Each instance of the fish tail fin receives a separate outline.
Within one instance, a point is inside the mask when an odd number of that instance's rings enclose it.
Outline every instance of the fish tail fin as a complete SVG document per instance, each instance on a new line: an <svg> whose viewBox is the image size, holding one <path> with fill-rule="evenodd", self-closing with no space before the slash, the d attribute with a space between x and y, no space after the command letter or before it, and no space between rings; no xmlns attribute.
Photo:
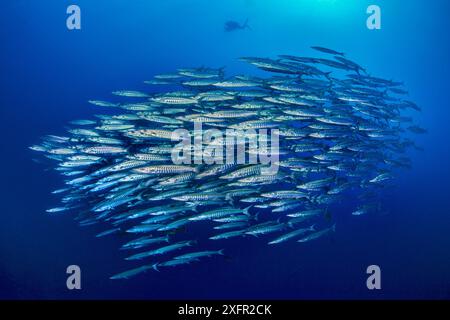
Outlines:
<svg viewBox="0 0 450 320"><path fill-rule="evenodd" d="M243 208L243 213L247 216L251 215L249 213L249 209L253 206L251 205L249 206L244 209Z"/></svg>
<svg viewBox="0 0 450 320"><path fill-rule="evenodd" d="M317 230L316 228L316 224L311 225L308 229L310 229L308 230L313 232Z"/></svg>
<svg viewBox="0 0 450 320"><path fill-rule="evenodd" d="M325 77L329 80L332 80L330 79L330 75L331 75L333 71L328 71L330 72L324 72Z"/></svg>
<svg viewBox="0 0 450 320"><path fill-rule="evenodd" d="M192 246L198 243L197 242L196 240L191 240L187 242L188 247L189 246Z"/></svg>
<svg viewBox="0 0 450 320"><path fill-rule="evenodd" d="M336 231L336 224L333 224L332 228L331 226L331 231L334 232Z"/></svg>
<svg viewBox="0 0 450 320"><path fill-rule="evenodd" d="M165 240L168 244L170 242L170 238L168 233L165 238Z"/></svg>
<svg viewBox="0 0 450 320"><path fill-rule="evenodd" d="M217 253L220 255L221 255L225 256L224 249L220 249Z"/></svg>
<svg viewBox="0 0 450 320"><path fill-rule="evenodd" d="M156 271L160 272L160 270L158 268L158 263L156 263L154 264L150 267Z"/></svg>
<svg viewBox="0 0 450 320"><path fill-rule="evenodd" d="M136 197L137 200L142 201L145 199L143 197L144 191L143 191L139 193Z"/></svg>

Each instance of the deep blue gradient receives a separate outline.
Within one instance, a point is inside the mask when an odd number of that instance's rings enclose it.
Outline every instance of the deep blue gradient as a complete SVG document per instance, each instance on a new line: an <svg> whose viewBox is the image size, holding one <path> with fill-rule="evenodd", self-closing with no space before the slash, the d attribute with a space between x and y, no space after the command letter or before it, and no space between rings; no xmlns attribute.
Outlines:
<svg viewBox="0 0 450 320"><path fill-rule="evenodd" d="M450 3L446 0L384 0L226 0L132 0L39 0L1 0L0 5L0 117L1 121L0 194L0 298L17 299L53 299L146 298L150 299L241 298L305 299L324 298L428 298L450 299L450 147L449 63L450 47L448 38ZM400 174L396 187L386 198L383 206L391 212L386 215L352 217L348 208L344 206L335 214L338 225L333 236L302 245L295 242L277 247L267 247L265 240L229 241L231 260L213 259L202 263L158 273L154 272L126 281L110 281L108 277L131 266L117 249L122 240L114 237L97 239L93 236L102 229L96 226L80 228L70 215L47 215L45 209L58 205L58 198L51 195L51 191L62 186L62 179L51 169L31 161L36 155L27 148L47 133L62 134L69 120L91 117L103 111L86 103L90 99L109 99L111 91L123 89L149 90L142 82L161 72L170 72L179 67L226 66L228 74L255 72L253 68L236 60L241 56L274 56L278 54L313 55L310 45L320 45L346 52L348 57L364 65L373 75L404 81L412 99L424 109L417 117L418 124L429 129L429 134L415 138L425 151L411 153L413 168ZM82 9L82 31L68 31L65 24L66 7L77 3ZM382 30L370 31L365 27L366 9L369 4L379 4L382 9ZM66 266L77 263L82 269L82 291L66 290ZM382 290L373 292L366 289L366 267L372 264L380 265L382 272ZM247 17L252 29L228 33L223 32L224 21L232 19L243 23Z"/></svg>

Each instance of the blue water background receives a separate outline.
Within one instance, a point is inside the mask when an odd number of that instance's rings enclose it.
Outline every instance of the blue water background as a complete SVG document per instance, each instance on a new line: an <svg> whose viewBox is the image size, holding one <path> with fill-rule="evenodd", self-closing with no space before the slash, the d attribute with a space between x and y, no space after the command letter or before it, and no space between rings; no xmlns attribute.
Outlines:
<svg viewBox="0 0 450 320"><path fill-rule="evenodd" d="M448 39L450 3L445 0L384 1L376 0L275 0L271 1L243 0L166 0L162 1L88 0L57 1L5 0L0 2L0 176L0 298L17 299L127 299L265 298L282 299L351 298L355 299L450 298L450 160L448 140L450 136L449 76L450 72ZM116 237L97 239L93 236L104 229L96 226L80 228L70 215L47 215L44 210L58 205L58 197L52 196L51 191L62 186L62 179L53 170L32 161L37 155L27 148L47 133L62 134L69 120L91 117L102 112L86 102L90 99L109 99L113 90L126 89L149 90L142 82L161 72L170 72L180 67L225 66L228 74L256 72L253 68L236 60L241 56L274 57L278 54L313 55L310 45L322 45L346 52L348 57L364 65L373 75L405 81L411 99L424 109L416 117L418 124L429 129L429 134L413 138L426 150L412 153L413 168L400 174L395 188L383 202L390 214L353 217L345 206L333 215L338 222L335 235L303 245L292 243L269 248L264 240L250 238L245 241L229 241L231 260L212 259L203 263L158 273L154 272L123 282L109 281L109 276L130 267L117 249L122 240ZM66 9L69 4L78 4L82 11L82 31L68 31L65 24ZM366 9L369 4L378 4L382 10L382 30L370 31L365 27ZM82 290L67 291L65 268L73 263L82 268ZM382 271L382 291L369 291L366 287L366 266L378 264ZM223 32L223 24L230 19L244 22L248 18L251 29L229 33Z"/></svg>

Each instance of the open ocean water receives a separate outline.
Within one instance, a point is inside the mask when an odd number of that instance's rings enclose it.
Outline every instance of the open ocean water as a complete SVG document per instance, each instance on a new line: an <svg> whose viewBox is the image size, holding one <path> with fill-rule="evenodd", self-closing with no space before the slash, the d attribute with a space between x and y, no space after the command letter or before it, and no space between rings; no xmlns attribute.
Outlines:
<svg viewBox="0 0 450 320"><path fill-rule="evenodd" d="M448 38L450 2L443 0L428 1L374 0L231 0L227 1L189 0L94 0L53 1L6 0L0 2L0 117L1 121L0 194L0 298L5 299L444 299L450 298L450 146L449 104L450 44ZM50 192L63 186L62 178L50 166L32 162L38 156L28 148L46 134L63 134L68 121L90 117L102 112L86 102L91 99L109 100L111 91L130 88L158 92L142 83L156 75L184 67L226 67L227 74L256 73L255 68L237 60L243 56L275 57L279 54L306 55L316 54L309 48L314 45L332 48L363 65L372 75L404 82L409 92L408 98L421 106L422 112L415 115L416 123L428 130L428 134L412 136L423 151L410 150L412 169L400 171L393 187L383 197L384 214L352 216L350 207L344 202L333 215L336 224L336 233L305 244L292 242L276 247L267 246L266 241L251 237L226 241L230 259L211 259L200 263L158 272L153 271L125 281L112 281L108 277L129 267L118 247L124 242L120 235L96 239L95 234L104 230L99 226L79 227L73 219L74 213L50 215L44 211L59 204L59 198ZM82 290L66 289L66 267L75 264L82 269ZM382 9L382 30L368 30L366 9L372 3ZM81 8L81 30L68 30L66 8L74 3ZM368 290L366 267L377 264L381 270L381 290ZM247 19L251 29L224 32L224 23L231 19L242 23Z"/></svg>

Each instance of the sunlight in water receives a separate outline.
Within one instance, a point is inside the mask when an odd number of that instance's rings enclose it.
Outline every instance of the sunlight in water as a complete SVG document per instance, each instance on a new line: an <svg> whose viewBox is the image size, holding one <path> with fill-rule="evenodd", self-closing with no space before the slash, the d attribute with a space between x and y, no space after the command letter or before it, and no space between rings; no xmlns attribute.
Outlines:
<svg viewBox="0 0 450 320"><path fill-rule="evenodd" d="M322 3L326 3L324 4L330 3L334 3L338 1L336 0L317 0L317 2Z"/></svg>
<svg viewBox="0 0 450 320"><path fill-rule="evenodd" d="M335 0L279 0L279 5L284 5L284 7L294 11L301 10L304 12L308 12L311 14L316 14L322 17L329 17L334 16L343 17L352 14L360 12L365 12L365 8L364 1L356 0L347 0L343 1Z"/></svg>

